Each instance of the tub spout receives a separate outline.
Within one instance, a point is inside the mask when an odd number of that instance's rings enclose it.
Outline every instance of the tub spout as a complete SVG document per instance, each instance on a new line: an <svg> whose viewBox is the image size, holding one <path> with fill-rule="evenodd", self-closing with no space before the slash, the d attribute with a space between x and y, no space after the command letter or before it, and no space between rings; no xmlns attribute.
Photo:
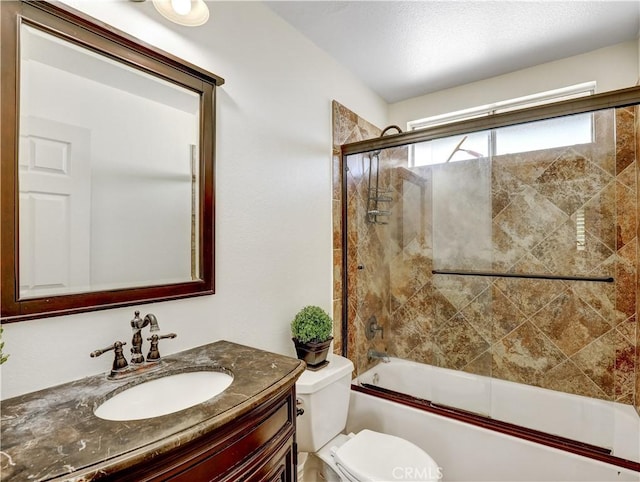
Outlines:
<svg viewBox="0 0 640 482"><path fill-rule="evenodd" d="M389 363L390 359L387 353L383 352L379 352L375 350L371 349L369 349L367 353L367 357L370 362L375 359L379 359L384 363Z"/></svg>

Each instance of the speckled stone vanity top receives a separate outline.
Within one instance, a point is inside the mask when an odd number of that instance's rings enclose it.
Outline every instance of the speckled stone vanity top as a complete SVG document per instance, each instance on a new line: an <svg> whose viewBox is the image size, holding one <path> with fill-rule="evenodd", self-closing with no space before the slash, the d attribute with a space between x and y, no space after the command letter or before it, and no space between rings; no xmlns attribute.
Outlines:
<svg viewBox="0 0 640 482"><path fill-rule="evenodd" d="M163 358L161 370L118 381L106 380L106 374L94 376L2 401L1 410L1 468L0 477L2 481L32 481L59 480L88 481L142 462L153 455L161 454L216 429L242 415L269 399L277 391L292 384L305 369L303 362L292 358L225 341L219 341ZM155 418L122 422L102 420L94 415L93 410L110 396L131 386L163 375L204 369L222 370L233 375L234 381L224 392L206 402L184 410Z"/></svg>

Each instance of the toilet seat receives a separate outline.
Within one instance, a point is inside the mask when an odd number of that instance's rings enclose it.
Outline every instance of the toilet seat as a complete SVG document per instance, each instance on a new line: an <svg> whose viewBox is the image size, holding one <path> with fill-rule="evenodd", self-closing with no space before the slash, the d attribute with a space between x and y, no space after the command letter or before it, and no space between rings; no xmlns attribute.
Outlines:
<svg viewBox="0 0 640 482"><path fill-rule="evenodd" d="M429 455L411 442L398 437L365 429L353 436L346 442L332 452L337 467L347 479L354 482L403 480L408 481L439 481L440 468Z"/></svg>

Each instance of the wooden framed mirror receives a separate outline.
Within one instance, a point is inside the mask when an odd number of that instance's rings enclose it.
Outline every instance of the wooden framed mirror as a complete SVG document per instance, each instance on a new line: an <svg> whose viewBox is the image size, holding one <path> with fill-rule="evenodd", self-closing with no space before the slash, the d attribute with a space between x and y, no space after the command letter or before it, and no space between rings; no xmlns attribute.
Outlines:
<svg viewBox="0 0 640 482"><path fill-rule="evenodd" d="M39 1L4 1L0 3L1 66L0 103L2 122L0 149L1 283L0 317L7 322L209 294L214 293L214 188L215 88L225 80L63 5Z"/></svg>

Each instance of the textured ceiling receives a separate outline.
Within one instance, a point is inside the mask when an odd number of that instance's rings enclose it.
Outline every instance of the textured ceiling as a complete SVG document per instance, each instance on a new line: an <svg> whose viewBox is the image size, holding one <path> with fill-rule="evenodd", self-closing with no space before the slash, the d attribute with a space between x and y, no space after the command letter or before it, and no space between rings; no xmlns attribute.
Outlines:
<svg viewBox="0 0 640 482"><path fill-rule="evenodd" d="M495 76L637 38L640 27L640 1L483 1L429 1L266 1L271 9L345 66L389 103Z"/></svg>

